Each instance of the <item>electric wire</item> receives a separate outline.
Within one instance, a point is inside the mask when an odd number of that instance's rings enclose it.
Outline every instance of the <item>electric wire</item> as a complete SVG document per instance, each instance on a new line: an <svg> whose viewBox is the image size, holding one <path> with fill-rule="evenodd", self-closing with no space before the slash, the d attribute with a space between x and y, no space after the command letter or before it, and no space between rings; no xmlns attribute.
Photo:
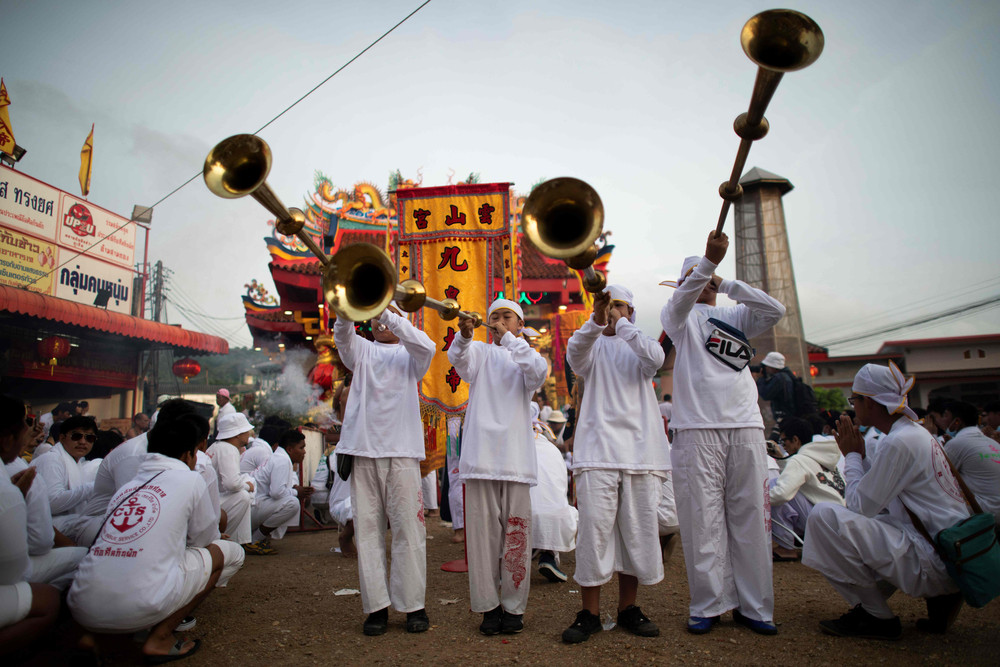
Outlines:
<svg viewBox="0 0 1000 667"><path fill-rule="evenodd" d="M318 84L288 106L253 133L255 135L269 126L350 65L401 25L432 1L426 0L424 2L335 71ZM39 275L19 288L26 289L37 282L37 281L54 273L64 266L102 243L111 236L122 230L135 221L129 220L54 268L47 273ZM158 200L149 208L154 209L203 174L199 171L169 193Z"/></svg>

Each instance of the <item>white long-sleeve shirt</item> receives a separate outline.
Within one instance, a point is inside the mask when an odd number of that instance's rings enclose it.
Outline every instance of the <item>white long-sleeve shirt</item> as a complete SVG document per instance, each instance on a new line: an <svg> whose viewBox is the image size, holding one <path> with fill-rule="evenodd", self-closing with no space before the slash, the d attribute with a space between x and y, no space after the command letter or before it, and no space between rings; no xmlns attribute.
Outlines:
<svg viewBox="0 0 1000 667"><path fill-rule="evenodd" d="M57 443L49 453L33 460L30 465L37 468L38 472L34 485L41 481L47 492L52 516L58 516L79 514L84 510L85 504L91 497L94 485L83 481L82 467L85 463L84 459L76 460L66 452L61 443Z"/></svg>
<svg viewBox="0 0 1000 667"><path fill-rule="evenodd" d="M247 446L246 450L240 458L240 472L254 476L264 465L271 456L273 451L269 443L259 438L254 438Z"/></svg>
<svg viewBox="0 0 1000 667"><path fill-rule="evenodd" d="M985 435L975 426L962 428L945 446L945 451L980 505L983 511L993 513L1000 524L1000 444Z"/></svg>
<svg viewBox="0 0 1000 667"><path fill-rule="evenodd" d="M150 626L162 620L183 602L178 598L185 591L183 566L186 547L206 547L219 538L218 523L206 485L200 475L178 460L158 454L148 454L134 479L121 488L109 505L107 519L88 554L80 563L67 601L73 614L84 626L97 631Z"/></svg>
<svg viewBox="0 0 1000 667"><path fill-rule="evenodd" d="M658 342L643 335L640 329L623 316L617 322L614 336L603 336L604 328L591 317L571 337L567 345L567 360L574 373L584 378L585 388L574 443L573 469L618 469L636 472L663 472L671 470L668 445L661 416L651 382L664 361L664 352Z"/></svg>
<svg viewBox="0 0 1000 667"><path fill-rule="evenodd" d="M0 586L9 586L27 580L31 573L31 563L29 556L27 537L27 512L24 499L19 489L11 482L5 466L0 466Z"/></svg>
<svg viewBox="0 0 1000 667"><path fill-rule="evenodd" d="M240 455L237 447L224 440L216 440L208 449L206 453L212 460L218 474L219 493L223 497L237 493L245 489L250 490L253 481L251 476L239 472Z"/></svg>
<svg viewBox="0 0 1000 667"><path fill-rule="evenodd" d="M95 477L93 493L83 509L83 513L89 516L103 516L107 510L110 500L119 489L134 478L147 452L148 442L147 433L143 433L128 440L112 450L102 461Z"/></svg>
<svg viewBox="0 0 1000 667"><path fill-rule="evenodd" d="M878 454L871 462L870 469L865 473L860 453L852 452L845 457L846 503L848 509L868 517L874 517L887 508L897 498L922 521L928 533L932 536L968 517L969 513L956 479L952 474L940 445L925 428L905 417L896 420L889 432L879 441Z"/></svg>
<svg viewBox="0 0 1000 667"><path fill-rule="evenodd" d="M787 503L800 493L813 504L821 502L833 502L844 506L843 494L846 486L837 469L840 453L835 438L816 435L811 442L803 444L796 454L777 462L782 471L779 476L770 486L770 502L773 507Z"/></svg>
<svg viewBox="0 0 1000 667"><path fill-rule="evenodd" d="M546 362L524 339L507 332L501 339L499 346L456 335L448 351L448 357L458 373L470 386L463 433L459 470L460 480L485 479L526 483L533 486L537 483L537 468L530 407L531 397L542 386L548 373Z"/></svg>
<svg viewBox="0 0 1000 667"><path fill-rule="evenodd" d="M294 471L292 462L284 447L279 446L274 451L272 455L265 464L258 472L255 477L257 483L256 494L258 500L266 498L281 500L287 497L298 497L297 490L293 488L297 481L297 476Z"/></svg>
<svg viewBox="0 0 1000 667"><path fill-rule="evenodd" d="M210 457L205 452L198 450L195 470L202 478L205 482L208 490L210 499L217 519L221 519L221 503L218 480L218 474Z"/></svg>
<svg viewBox="0 0 1000 667"><path fill-rule="evenodd" d="M345 318L338 318L334 325L334 338L342 363L354 373L347 402L340 439L337 448L337 453L372 458L386 458L391 457L425 459L425 449L417 387L429 367L435 351L435 345L424 332L416 328L405 318L385 310L377 321L387 326L401 341L397 344L373 342L356 335L353 323Z"/></svg>
<svg viewBox="0 0 1000 667"><path fill-rule="evenodd" d="M713 357L705 347L714 327L707 319L714 318L741 330L748 339L760 335L775 325L785 314L784 306L764 292L738 280L722 280L718 290L739 303L735 307L716 307L696 303L703 289L711 279L717 265L702 257L691 274L687 277L661 311L661 325L678 350L673 373L673 408L670 426L673 430L764 427L757 401L758 395L756 385L747 367L737 372Z"/></svg>
<svg viewBox="0 0 1000 667"><path fill-rule="evenodd" d="M54 530L48 495L43 485L33 483L25 499L27 514L27 539L29 554L34 557L46 554L54 547ZM9 478L26 469L29 465L19 456L5 466Z"/></svg>

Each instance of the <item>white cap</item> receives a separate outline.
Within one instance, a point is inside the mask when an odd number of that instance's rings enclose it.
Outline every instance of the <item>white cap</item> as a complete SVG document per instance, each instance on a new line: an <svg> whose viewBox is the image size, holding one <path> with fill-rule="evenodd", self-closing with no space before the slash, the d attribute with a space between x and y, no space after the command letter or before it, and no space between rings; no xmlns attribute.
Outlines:
<svg viewBox="0 0 1000 667"><path fill-rule="evenodd" d="M622 285L612 284L603 289L605 293L609 294L612 300L626 303L632 309L632 313L628 320L633 323L635 322L635 315L634 298L633 293Z"/></svg>
<svg viewBox="0 0 1000 667"><path fill-rule="evenodd" d="M499 309L506 308L513 311L524 322L524 314L520 305L513 301L506 299L496 299L489 307L486 317L487 321L492 314L492 313Z"/></svg>
<svg viewBox="0 0 1000 667"><path fill-rule="evenodd" d="M762 361L762 365L779 370L785 368L786 362L784 355L776 351L773 351L768 353Z"/></svg>
<svg viewBox="0 0 1000 667"><path fill-rule="evenodd" d="M244 414L240 412L235 412L224 415L218 419L218 439L223 440L234 437L243 433L253 430L252 426L249 422Z"/></svg>

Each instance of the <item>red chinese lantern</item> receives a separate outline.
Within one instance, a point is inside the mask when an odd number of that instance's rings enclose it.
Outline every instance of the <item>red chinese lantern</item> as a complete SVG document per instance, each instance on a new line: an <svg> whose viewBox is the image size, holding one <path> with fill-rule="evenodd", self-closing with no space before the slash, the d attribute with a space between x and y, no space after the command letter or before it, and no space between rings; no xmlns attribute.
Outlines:
<svg viewBox="0 0 1000 667"><path fill-rule="evenodd" d="M174 362L172 366L172 371L175 376L183 378L183 383L188 383L190 377L196 376L201 372L201 367L199 363L193 359L189 358L184 358Z"/></svg>
<svg viewBox="0 0 1000 667"><path fill-rule="evenodd" d="M41 357L48 360L50 367L50 376L54 374L54 368L57 364L59 359L65 358L69 353L71 349L70 342L65 338L53 335L38 342L38 352Z"/></svg>
<svg viewBox="0 0 1000 667"><path fill-rule="evenodd" d="M819 369L816 365L811 365L809 369L809 370L811 377L817 377L819 374Z"/></svg>

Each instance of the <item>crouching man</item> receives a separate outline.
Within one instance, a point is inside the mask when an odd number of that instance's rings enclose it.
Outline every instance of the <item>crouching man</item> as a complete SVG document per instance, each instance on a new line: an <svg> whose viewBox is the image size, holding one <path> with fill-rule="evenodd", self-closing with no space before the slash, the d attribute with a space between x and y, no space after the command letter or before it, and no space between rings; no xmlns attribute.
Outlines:
<svg viewBox="0 0 1000 667"><path fill-rule="evenodd" d="M885 433L875 455L867 458L863 438L848 416L840 417L836 440L845 457L846 507L831 503L816 504L808 520L802 562L822 573L853 608L838 619L823 621L819 625L826 634L881 639L897 639L901 634L900 619L893 614L877 584L880 579L914 597L926 597L930 618L918 621L918 629L943 632L958 613L962 599L933 546L911 522L908 512L917 518L932 536L970 516L962 494L941 447L934 437L916 422L916 414L908 407L906 396L915 380L906 379L891 361L887 367L867 363L855 376L851 399L859 424L874 427Z"/></svg>

